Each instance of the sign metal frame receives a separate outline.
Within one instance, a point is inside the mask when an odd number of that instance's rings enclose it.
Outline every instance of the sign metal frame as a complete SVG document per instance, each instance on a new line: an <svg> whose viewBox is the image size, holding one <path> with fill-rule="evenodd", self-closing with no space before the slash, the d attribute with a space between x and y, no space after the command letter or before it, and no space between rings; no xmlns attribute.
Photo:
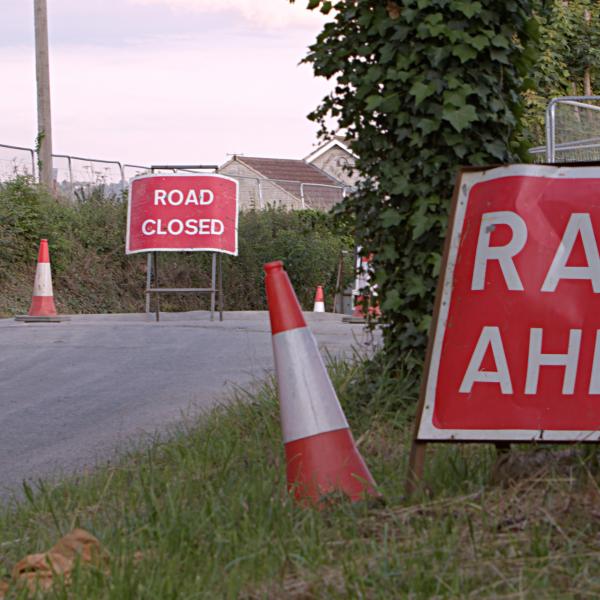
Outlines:
<svg viewBox="0 0 600 600"><path fill-rule="evenodd" d="M206 176L218 175L222 179L226 179L236 184L236 195L235 228L236 235L235 252L210 248L161 248L154 250L143 249L130 251L131 195L132 183L129 187L129 201L127 214L126 247L128 254L147 253L147 263L145 297L145 313L150 314L152 294L155 294L154 308L156 322L160 321L160 294L210 294L210 320L213 321L218 297L219 320L223 322L223 313L224 307L222 273L222 254L237 255L238 247L238 239L237 234L239 222L239 182L233 178L218 174L218 165L156 165L151 167L151 175L136 176L135 180L157 176L154 170L187 170L189 175ZM158 252L186 252L190 251L210 251L212 255L211 268L211 285L207 288L159 288ZM160 177L177 177L182 175L175 173L161 173ZM191 169L211 169L214 173L199 173Z"/></svg>

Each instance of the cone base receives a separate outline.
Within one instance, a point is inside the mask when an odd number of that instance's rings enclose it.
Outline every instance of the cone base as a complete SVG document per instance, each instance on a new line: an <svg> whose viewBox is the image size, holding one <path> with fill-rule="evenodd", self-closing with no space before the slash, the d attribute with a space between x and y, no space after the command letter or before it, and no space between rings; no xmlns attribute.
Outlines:
<svg viewBox="0 0 600 600"><path fill-rule="evenodd" d="M343 324L344 323L355 324L362 324L366 323L366 319L362 317L346 316L345 315L342 319Z"/></svg>
<svg viewBox="0 0 600 600"><path fill-rule="evenodd" d="M375 483L365 463L357 449L349 429L341 429L304 438L290 442L285 445L288 487L294 494L297 500L308 500L316 504L325 495L337 492L342 492L355 502L369 496L380 496L375 487Z"/></svg>
<svg viewBox="0 0 600 600"><path fill-rule="evenodd" d="M71 317L61 316L39 316L23 315L19 315L14 318L15 321L24 322L28 322L35 323L33 322L43 323L47 322L49 323L53 323L65 321L69 321Z"/></svg>
<svg viewBox="0 0 600 600"><path fill-rule="evenodd" d="M53 296L33 296L31 306L27 315L34 317L57 317L57 311L54 302Z"/></svg>

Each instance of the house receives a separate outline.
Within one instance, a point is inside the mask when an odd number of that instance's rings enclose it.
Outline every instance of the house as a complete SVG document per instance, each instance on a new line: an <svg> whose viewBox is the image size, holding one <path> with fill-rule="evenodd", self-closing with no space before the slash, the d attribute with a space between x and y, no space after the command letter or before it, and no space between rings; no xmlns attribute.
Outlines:
<svg viewBox="0 0 600 600"><path fill-rule="evenodd" d="M316 149L303 160L315 166L349 187L353 187L357 184L359 177L357 172L352 170L358 157L351 151L344 138L340 136L336 136Z"/></svg>
<svg viewBox="0 0 600 600"><path fill-rule="evenodd" d="M232 159L219 168L219 173L238 179L239 186L240 209L244 210L269 206L282 206L291 209L311 208L321 210L329 210L332 206L341 201L344 196L346 186L339 180L312 162L304 160L249 157L235 154Z"/></svg>

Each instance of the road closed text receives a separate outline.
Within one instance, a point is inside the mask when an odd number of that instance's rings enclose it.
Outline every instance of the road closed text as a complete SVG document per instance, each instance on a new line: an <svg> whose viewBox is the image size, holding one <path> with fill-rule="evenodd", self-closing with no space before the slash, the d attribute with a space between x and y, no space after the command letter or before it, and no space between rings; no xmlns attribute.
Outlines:
<svg viewBox="0 0 600 600"><path fill-rule="evenodd" d="M185 235L193 236L200 235L222 235L225 229L222 221L218 219L188 219L184 221L177 219L173 219L166 221L159 219L148 219L142 222L141 228L143 235L149 236L156 235L174 235L172 236Z"/></svg>
<svg viewBox="0 0 600 600"><path fill-rule="evenodd" d="M200 251L211 250L237 255L238 185L235 180L220 175L197 174L193 175L153 175L136 178L131 185L128 221L127 253L154 250L165 250Z"/></svg>
<svg viewBox="0 0 600 600"><path fill-rule="evenodd" d="M160 219L148 219L142 222L142 234L148 236L155 235L192 235L222 235L225 229L222 221L218 219L187 219L183 221L179 219L164 220ZM160 189L155 189L153 201L155 206L208 206L214 202L214 193L208 189L194 189L182 190L175 188L170 190Z"/></svg>

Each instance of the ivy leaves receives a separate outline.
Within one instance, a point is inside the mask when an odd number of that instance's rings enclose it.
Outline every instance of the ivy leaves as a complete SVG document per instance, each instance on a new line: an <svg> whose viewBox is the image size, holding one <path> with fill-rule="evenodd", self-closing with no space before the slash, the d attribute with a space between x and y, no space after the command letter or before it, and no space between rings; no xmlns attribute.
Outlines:
<svg viewBox="0 0 600 600"><path fill-rule="evenodd" d="M426 84L422 82L415 82L408 92L413 96L414 96L415 106L417 106L421 104L423 100L429 97L435 93L437 87L432 83Z"/></svg>
<svg viewBox="0 0 600 600"><path fill-rule="evenodd" d="M472 105L465 105L459 108L445 105L442 115L443 119L449 122L457 132L460 132L479 118L475 109Z"/></svg>
<svg viewBox="0 0 600 600"><path fill-rule="evenodd" d="M385 332L387 351L400 353L409 348L423 350L433 301L455 175L460 165L508 162L517 159L517 128L522 78L530 69L532 56L529 49L534 30L531 25L531 0L339 0L333 4L333 20L326 25L305 60L313 65L315 74L335 80L335 91L324 99L310 117L320 123L323 136L331 135L326 126L333 118L344 131L358 159L357 166L363 177L358 191L343 202L339 210L355 218L357 239L367 253L375 252L374 268L382 308L389 325ZM329 10L329 3L313 0L310 7Z"/></svg>

